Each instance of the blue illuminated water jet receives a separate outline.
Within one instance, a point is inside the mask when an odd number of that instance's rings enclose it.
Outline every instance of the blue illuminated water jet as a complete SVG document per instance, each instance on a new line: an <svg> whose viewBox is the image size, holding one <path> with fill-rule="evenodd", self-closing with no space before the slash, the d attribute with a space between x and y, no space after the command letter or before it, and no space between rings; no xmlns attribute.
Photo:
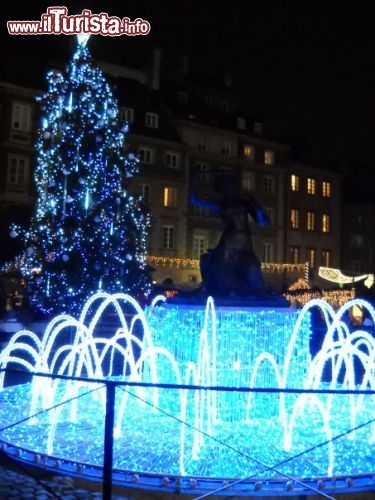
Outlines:
<svg viewBox="0 0 375 500"><path fill-rule="evenodd" d="M349 302L338 311L322 300L312 300L300 312L292 309L216 308L211 297L204 307L165 304L163 297L157 297L151 306L144 309L129 295L97 293L85 305L79 318L64 315L56 316L40 333L23 330L14 335L0 356L1 367L17 366L34 373L56 374L84 378L78 382L35 376L30 383L6 388L5 371L1 373L0 438L4 446L15 446L35 452L34 463L53 456L57 463L77 462L83 467L101 467L103 459L103 431L106 398L101 379L141 383L143 386L121 386L116 390L114 466L117 471L133 471L132 479L122 479L138 484L143 474L159 477L158 488L169 483L169 477L189 478L197 488L203 482L249 477L257 481L274 481L287 478L317 478L358 477L373 474L375 399L375 339L370 333L361 329L353 330L346 321L348 311L355 305L361 307L375 321L375 310L368 302L358 299ZM320 348L314 356L310 356L310 342L313 332L311 310L317 311L324 328ZM13 427L9 423L24 420L30 414L34 418ZM220 387L220 390L195 389L191 387ZM110 310L112 320L104 322ZM176 390L172 385L186 386Z"/></svg>

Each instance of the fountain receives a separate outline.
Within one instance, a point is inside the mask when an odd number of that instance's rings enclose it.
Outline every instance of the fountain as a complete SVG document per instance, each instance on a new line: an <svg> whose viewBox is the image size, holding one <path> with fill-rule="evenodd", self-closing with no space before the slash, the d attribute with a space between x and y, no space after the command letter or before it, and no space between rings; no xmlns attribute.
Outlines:
<svg viewBox="0 0 375 500"><path fill-rule="evenodd" d="M78 319L65 315L56 316L39 334L28 329L16 333L1 353L0 438L2 449L28 464L100 482L103 466L103 440L106 409L106 384L113 383L116 388L113 438L113 483L138 488L198 494L218 490L223 495L281 495L356 491L374 488L375 358L375 338L367 331L350 329L345 316L355 304L375 320L375 310L368 302L355 298L336 312L327 302L316 299L307 304L302 310L217 307L211 296L203 306L168 304L160 295L144 310L132 297L120 293L113 296L99 291L86 303ZM311 356L310 343L313 332L312 311L317 312L324 331L316 353ZM20 384L7 386L8 367L38 374Z"/></svg>

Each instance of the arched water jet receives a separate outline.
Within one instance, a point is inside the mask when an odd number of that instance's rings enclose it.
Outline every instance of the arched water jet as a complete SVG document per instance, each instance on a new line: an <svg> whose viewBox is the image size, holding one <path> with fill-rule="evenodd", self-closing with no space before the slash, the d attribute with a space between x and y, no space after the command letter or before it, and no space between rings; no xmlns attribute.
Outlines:
<svg viewBox="0 0 375 500"><path fill-rule="evenodd" d="M350 455L350 446L363 446L365 457L372 449L374 438L372 424L365 430L358 429L343 446L333 442L335 436L371 420L375 413L374 395L370 393L375 387L374 375L375 343L371 333L362 330L352 331L345 322L345 315L354 304L359 304L375 319L374 308L364 300L352 301L339 311L334 311L328 304L316 299L299 311L289 309L277 310L215 308L213 300L209 299L205 307L192 307L163 304L164 298L160 298L144 311L134 299L124 294L109 295L99 292L87 302L78 320L65 314L53 319L41 334L25 331L17 333L0 356L2 369L12 362L33 372L54 373L71 376L148 383L149 387L133 387L118 391L115 424L115 467L147 473L215 478L237 477L249 472L249 455L267 454L264 463L275 464L284 462L284 457L319 444L314 439L313 425L318 425L320 438L328 442L312 470L300 470L293 459L280 470L303 477L307 475L330 476L350 473L350 465L342 463L342 456ZM59 454L58 430L64 420L70 426L79 426L84 412L88 412L92 400L97 414L104 418L105 404L105 391L97 390L85 397L84 410L79 397L85 389L98 389L100 384L64 382L37 377L28 385L31 413L73 399L68 410L62 405L45 418L47 450L37 449L38 453ZM178 455L168 459L165 464L148 462L143 451L143 462L126 462L116 449L126 448L125 435L132 444L130 422L136 423L138 418L141 426L166 426L162 434L168 448L158 455L169 455L172 449L179 449ZM236 389L254 388L287 390L330 389L338 392L327 394L266 393L264 400L274 396L273 415L262 404L262 398L251 392L236 393ZM310 356L309 339L312 331L310 315L312 308L319 309L327 332L316 355ZM304 422L309 440L301 444L301 418L308 419L310 406L316 422ZM200 390L155 387L154 384L201 385ZM254 465L254 472L262 479L274 480L278 473L263 472ZM109 309L116 315L112 325L102 326L102 319ZM322 380L326 366L331 366L331 381ZM359 363L363 372L361 380L356 380L355 363ZM225 391L206 390L202 388L216 385L226 387ZM344 395L341 389L362 390L362 393ZM100 465L102 456L99 448L92 460ZM15 436L2 432L1 439L11 441ZM60 346L62 338L73 338L70 344ZM162 443L154 442L153 446L159 449ZM269 450L261 446L267 440ZM3 393L7 391L1 377ZM34 419L34 427L38 427L38 420ZM126 461L132 453L126 452Z"/></svg>

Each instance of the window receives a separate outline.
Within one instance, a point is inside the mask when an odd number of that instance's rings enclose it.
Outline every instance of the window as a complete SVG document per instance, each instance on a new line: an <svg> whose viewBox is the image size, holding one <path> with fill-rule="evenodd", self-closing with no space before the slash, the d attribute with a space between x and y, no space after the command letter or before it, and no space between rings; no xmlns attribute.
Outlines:
<svg viewBox="0 0 375 500"><path fill-rule="evenodd" d="M152 128L158 128L159 124L159 116L157 113L147 112L146 114L146 118L145 123L147 127Z"/></svg>
<svg viewBox="0 0 375 500"><path fill-rule="evenodd" d="M355 262L352 262L350 267L353 273L356 274L363 274L364 272L364 267L363 262L353 261Z"/></svg>
<svg viewBox="0 0 375 500"><path fill-rule="evenodd" d="M226 113L229 111L229 105L228 101L220 100L219 101L218 106L220 111Z"/></svg>
<svg viewBox="0 0 375 500"><path fill-rule="evenodd" d="M350 240L350 246L353 248L363 248L365 247L364 238L363 234L352 234Z"/></svg>
<svg viewBox="0 0 375 500"><path fill-rule="evenodd" d="M198 149L203 150L207 150L207 138L203 136L200 136L198 142Z"/></svg>
<svg viewBox="0 0 375 500"><path fill-rule="evenodd" d="M173 249L175 245L174 238L175 240L175 230L174 226L166 225L164 225L162 229L162 245L163 249Z"/></svg>
<svg viewBox="0 0 375 500"><path fill-rule="evenodd" d="M309 264L310 268L314 268L316 263L316 249L314 248L308 248L306 252L307 260L307 261Z"/></svg>
<svg viewBox="0 0 375 500"><path fill-rule="evenodd" d="M271 222L271 224L273 224L275 219L275 214L274 209L273 207L269 207L265 206L264 209L267 215L268 215Z"/></svg>
<svg viewBox="0 0 375 500"><path fill-rule="evenodd" d="M143 147L142 146L139 150L140 158L140 162L147 164L149 164L153 163L153 152L151 149Z"/></svg>
<svg viewBox="0 0 375 500"><path fill-rule="evenodd" d="M223 155L230 156L231 152L231 143L229 140L223 139L221 145L221 152Z"/></svg>
<svg viewBox="0 0 375 500"><path fill-rule="evenodd" d="M187 92L183 91L178 91L177 96L178 101L185 103L188 101L188 96Z"/></svg>
<svg viewBox="0 0 375 500"><path fill-rule="evenodd" d="M255 191L255 173L253 172L247 171L243 171L242 176L242 186L244 190L251 191Z"/></svg>
<svg viewBox="0 0 375 500"><path fill-rule="evenodd" d="M275 181L273 176L264 176L263 181L263 189L264 193L273 193L275 188Z"/></svg>
<svg viewBox="0 0 375 500"><path fill-rule="evenodd" d="M205 98L205 100L209 107L213 107L213 101L212 96L208 95L206 95Z"/></svg>
<svg viewBox="0 0 375 500"><path fill-rule="evenodd" d="M150 185L146 184L140 184L140 188L141 194L145 203L150 203L151 197L151 189Z"/></svg>
<svg viewBox="0 0 375 500"><path fill-rule="evenodd" d="M245 144L243 148L243 155L245 159L254 161L253 160L255 159L255 148L253 145Z"/></svg>
<svg viewBox="0 0 375 500"><path fill-rule="evenodd" d="M299 176L292 174L290 177L290 190L294 192L298 192L300 188L300 180Z"/></svg>
<svg viewBox="0 0 375 500"><path fill-rule="evenodd" d="M315 229L315 212L309 211L307 211L306 226L307 230L310 231L314 231Z"/></svg>
<svg viewBox="0 0 375 500"><path fill-rule="evenodd" d="M322 232L325 233L329 233L330 231L330 215L326 214L323 214L322 217Z"/></svg>
<svg viewBox="0 0 375 500"><path fill-rule="evenodd" d="M275 155L274 151L270 150L265 150L264 153L264 164L269 165L274 165L275 161Z"/></svg>
<svg viewBox="0 0 375 500"><path fill-rule="evenodd" d="M290 218L291 228L294 229L299 229L299 210L294 208L293 207L290 211Z"/></svg>
<svg viewBox="0 0 375 500"><path fill-rule="evenodd" d="M173 187L164 187L163 194L163 205L164 207L175 208L177 205L177 189Z"/></svg>
<svg viewBox="0 0 375 500"><path fill-rule="evenodd" d="M257 134L262 134L263 132L263 124L260 122L254 122L254 133Z"/></svg>
<svg viewBox="0 0 375 500"><path fill-rule="evenodd" d="M195 235L193 241L193 259L199 259L200 256L207 251L208 244L207 237L203 235Z"/></svg>
<svg viewBox="0 0 375 500"><path fill-rule="evenodd" d="M179 166L179 154L175 152L169 151L167 151L166 154L166 163L167 167L172 168L178 168Z"/></svg>
<svg viewBox="0 0 375 500"><path fill-rule="evenodd" d="M29 158L17 155L13 155L9 157L8 164L8 172L7 179L8 189L12 191L23 192L26 190L28 180Z"/></svg>
<svg viewBox="0 0 375 500"><path fill-rule="evenodd" d="M134 110L133 108L125 107L121 107L120 115L121 121L124 121L128 123L133 123L134 121Z"/></svg>
<svg viewBox="0 0 375 500"><path fill-rule="evenodd" d="M325 198L330 198L331 196L331 183L328 181L323 181L322 184L322 196Z"/></svg>
<svg viewBox="0 0 375 500"><path fill-rule="evenodd" d="M332 255L332 254L331 250L322 249L322 266L327 267L331 267Z"/></svg>
<svg viewBox="0 0 375 500"><path fill-rule="evenodd" d="M298 246L290 246L289 251L289 259L292 264L298 264L299 262L299 258L300 250Z"/></svg>
<svg viewBox="0 0 375 500"><path fill-rule="evenodd" d="M271 243L263 243L262 248L262 262L267 263L273 262L274 247L273 246Z"/></svg>
<svg viewBox="0 0 375 500"><path fill-rule="evenodd" d="M31 105L18 103L13 102L12 109L11 127L15 130L25 132L31 132L31 119L32 107Z"/></svg>
<svg viewBox="0 0 375 500"><path fill-rule="evenodd" d="M307 192L308 194L315 195L316 193L316 180L313 178L307 178Z"/></svg>
<svg viewBox="0 0 375 500"><path fill-rule="evenodd" d="M238 117L237 120L237 128L240 130L245 130L246 128L246 120L243 118Z"/></svg>
<svg viewBox="0 0 375 500"><path fill-rule="evenodd" d="M209 178L209 164L206 162L200 162L196 163L196 175L195 177L196 181L201 182L208 182Z"/></svg>
<svg viewBox="0 0 375 500"><path fill-rule="evenodd" d="M204 207L196 205L192 205L193 211L193 215L195 216L202 217L206 217L210 216L210 209L209 211L208 207Z"/></svg>
<svg viewBox="0 0 375 500"><path fill-rule="evenodd" d="M362 224L363 220L363 215L360 213L356 214L353 214L352 218L352 222L356 224Z"/></svg>

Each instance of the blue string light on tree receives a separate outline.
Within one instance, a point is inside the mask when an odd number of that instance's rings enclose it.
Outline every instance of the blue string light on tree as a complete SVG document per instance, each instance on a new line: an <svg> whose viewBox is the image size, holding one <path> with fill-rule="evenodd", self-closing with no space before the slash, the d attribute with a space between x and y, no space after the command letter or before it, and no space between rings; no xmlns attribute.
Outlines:
<svg viewBox="0 0 375 500"><path fill-rule="evenodd" d="M99 289L114 293L119 291L142 297L149 293L151 285L146 256L146 241L151 219L140 197L130 196L124 187L138 171L138 161L135 155L126 153L123 145L128 128L118 120L119 108L104 74L93 62L87 47L87 39L79 40L66 72L50 71L47 75L48 91L39 98L41 109L41 123L36 144L37 162L34 176L37 194L35 209L29 230L23 233L16 227L12 227L12 235L23 237L27 249L19 260L20 275L28 281L30 301L34 309L43 313L77 312L92 293Z"/></svg>

